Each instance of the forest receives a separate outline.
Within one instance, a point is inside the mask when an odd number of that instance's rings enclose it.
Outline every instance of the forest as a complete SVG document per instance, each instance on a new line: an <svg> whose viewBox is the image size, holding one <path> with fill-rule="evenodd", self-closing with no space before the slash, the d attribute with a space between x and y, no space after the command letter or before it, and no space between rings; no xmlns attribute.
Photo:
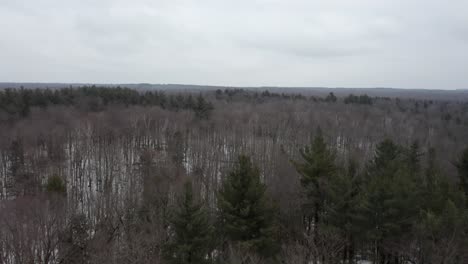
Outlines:
<svg viewBox="0 0 468 264"><path fill-rule="evenodd" d="M0 264L40 263L105 264L110 263L227 264L322 264L326 263L425 264L468 264L468 99L452 100L405 96L399 97L371 96L350 91L345 97L330 90L325 96L282 90L234 88L189 90L163 90L100 86L73 86L60 88L0 88Z"/></svg>

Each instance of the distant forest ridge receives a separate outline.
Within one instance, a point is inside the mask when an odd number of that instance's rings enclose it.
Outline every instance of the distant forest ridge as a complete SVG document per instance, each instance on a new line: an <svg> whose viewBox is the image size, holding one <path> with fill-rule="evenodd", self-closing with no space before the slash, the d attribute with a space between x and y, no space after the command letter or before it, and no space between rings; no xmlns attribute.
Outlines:
<svg viewBox="0 0 468 264"><path fill-rule="evenodd" d="M416 89L394 88L344 88L338 87L334 88L328 87L282 87L270 86L246 87L224 86L198 85L174 84L151 84L147 83L129 84L113 84L73 83L28 83L0 82L0 89L13 88L19 88L23 87L28 89L41 88L46 88L55 89L69 87L78 87L92 85L110 87L123 87L140 90L164 90L168 92L171 90L178 91L188 91L236 89L236 88L262 91L267 90L271 92L282 93L298 93L309 96L325 96L331 92L340 97L346 96L350 94L366 94L373 97L409 98L435 100L447 100L464 101L468 100L468 89L447 90L437 89Z"/></svg>

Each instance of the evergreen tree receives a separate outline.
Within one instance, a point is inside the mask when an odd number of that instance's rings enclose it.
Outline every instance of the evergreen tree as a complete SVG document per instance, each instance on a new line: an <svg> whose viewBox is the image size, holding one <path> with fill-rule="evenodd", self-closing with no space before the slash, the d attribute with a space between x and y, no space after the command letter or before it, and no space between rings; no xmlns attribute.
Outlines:
<svg viewBox="0 0 468 264"><path fill-rule="evenodd" d="M460 191L463 197L464 203L464 215L463 213L464 218L463 227L464 227L463 232L459 232L463 237L462 245L465 249L468 248L468 147L465 148L456 164L457 170L458 170ZM465 252L465 259L468 259L468 254Z"/></svg>
<svg viewBox="0 0 468 264"><path fill-rule="evenodd" d="M423 201L420 211L419 219L415 226L416 235L419 243L418 247L420 252L419 257L419 263L447 263L456 261L449 256L457 251L459 246L463 244L463 221L467 220L463 208L463 193L452 186L446 176L442 176L436 163L435 150L431 148L428 152L427 163L424 175L422 195Z"/></svg>
<svg viewBox="0 0 468 264"><path fill-rule="evenodd" d="M230 242L234 243L242 249L251 252L257 253L263 257L273 257L278 251L278 247L276 233L275 211L269 202L266 193L266 186L261 182L259 169L252 164L249 157L241 155L235 167L228 175L218 196L219 219L221 231Z"/></svg>
<svg viewBox="0 0 468 264"><path fill-rule="evenodd" d="M468 218L466 211L450 198L446 198L440 211L425 210L421 212L421 219L417 226L417 231L421 242L419 246L420 252L420 263L466 263L459 254L462 253L468 244L468 240L466 239Z"/></svg>
<svg viewBox="0 0 468 264"><path fill-rule="evenodd" d="M456 164L456 165L458 172L460 185L460 189L468 196L468 148L465 148L458 160Z"/></svg>
<svg viewBox="0 0 468 264"><path fill-rule="evenodd" d="M436 156L435 149L430 148L428 152L425 171L424 170L423 188L423 192L422 196L423 200L422 210L435 212L440 213L443 209L445 205L445 201L449 195L450 189L448 179L440 174L440 170L436 162Z"/></svg>
<svg viewBox="0 0 468 264"><path fill-rule="evenodd" d="M212 102L207 102L201 94L197 97L194 109L193 109L197 118L202 119L208 119L214 107L213 106L211 103Z"/></svg>
<svg viewBox="0 0 468 264"><path fill-rule="evenodd" d="M46 187L47 192L51 193L64 194L66 193L66 188L65 184L63 180L60 176L56 175L52 175L52 176L48 178L47 182Z"/></svg>
<svg viewBox="0 0 468 264"><path fill-rule="evenodd" d="M335 103L337 101L337 97L335 96L333 92L330 92L325 99L326 102L330 102Z"/></svg>
<svg viewBox="0 0 468 264"><path fill-rule="evenodd" d="M335 163L335 153L329 149L325 141L319 128L316 136L312 141L311 145L304 147L300 152L303 162L293 162L296 169L301 175L300 181L305 195L305 199L302 205L304 226L307 236L311 236L316 246L319 244L320 228L325 225L322 220L322 216L326 215L325 210L327 199L330 194L329 186L332 179L336 174L337 170ZM314 254L314 259L313 263L318 263L317 254Z"/></svg>
<svg viewBox="0 0 468 264"><path fill-rule="evenodd" d="M303 204L303 209L306 219L306 230L309 235L312 230L312 226L317 226L324 208L326 197L326 183L332 178L336 171L335 160L335 154L330 150L325 142L320 129L319 130L317 135L313 140L310 146L304 147L300 152L304 162L293 162L297 171L302 175L300 180L306 196L306 200ZM317 231L317 227L313 230Z"/></svg>
<svg viewBox="0 0 468 264"><path fill-rule="evenodd" d="M184 105L185 109L193 109L195 106L195 102L193 98L192 94L189 94L185 101Z"/></svg>
<svg viewBox="0 0 468 264"><path fill-rule="evenodd" d="M420 175L416 175L421 171L420 164L420 158L422 154L420 150L419 143L416 141L414 141L406 152L406 164L408 169L411 176L417 177Z"/></svg>
<svg viewBox="0 0 468 264"><path fill-rule="evenodd" d="M213 248L213 228L209 220L209 216L207 212L204 208L201 203L197 202L194 196L191 183L186 183L184 187L184 192L179 203L179 206L171 222L172 235L164 248L165 258L169 263L180 264L195 264L208 263L210 260L210 254Z"/></svg>
<svg viewBox="0 0 468 264"><path fill-rule="evenodd" d="M411 233L412 226L417 217L419 208L417 191L417 183L408 168L404 154L406 151L388 139L382 142L377 146L375 156L368 166L364 186L363 185L362 200L360 206L360 224L362 231L369 243L373 245L374 259L374 263L399 263L399 256L393 253L395 245L400 245L407 242L407 238Z"/></svg>
<svg viewBox="0 0 468 264"><path fill-rule="evenodd" d="M362 183L357 171L358 167L357 163L353 160L350 160L346 169L339 170L339 173L335 173L331 179L327 192L327 202L325 206L324 222L325 222L327 226L339 231L341 238L346 242L343 251L343 263L352 263L355 253L355 247L356 241L359 236L359 229L356 228L357 222L356 220L358 212L359 199L359 195Z"/></svg>

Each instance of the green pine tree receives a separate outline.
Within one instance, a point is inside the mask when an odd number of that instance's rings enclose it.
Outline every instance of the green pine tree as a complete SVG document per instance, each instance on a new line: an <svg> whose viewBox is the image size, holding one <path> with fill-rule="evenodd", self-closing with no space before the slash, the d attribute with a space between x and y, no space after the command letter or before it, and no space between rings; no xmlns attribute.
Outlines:
<svg viewBox="0 0 468 264"><path fill-rule="evenodd" d="M208 119L210 116L211 112L214 108L211 102L205 100L205 98L200 94L196 99L196 101L193 110L195 112L195 116L199 119Z"/></svg>
<svg viewBox="0 0 468 264"><path fill-rule="evenodd" d="M330 102L335 103L337 101L337 97L335 96L333 92L330 92L325 99L326 102Z"/></svg>
<svg viewBox="0 0 468 264"><path fill-rule="evenodd" d="M354 160L350 160L346 169L339 170L339 173L335 173L331 179L327 192L327 202L325 206L324 221L327 226L339 231L339 234L345 243L342 256L343 258L343 263L352 263L355 253L355 245L358 237L360 236L359 231L356 227L357 223L356 219L358 214L359 196L361 185L360 175L358 175L358 165Z"/></svg>
<svg viewBox="0 0 468 264"><path fill-rule="evenodd" d="M335 177L338 170L335 164L335 154L327 145L319 128L317 134L309 146L305 146L300 152L303 161L293 161L293 164L301 176L300 181L304 192L305 198L302 204L303 218L304 228L307 235L313 239L315 245L319 244L320 235L326 235L328 227L323 220L326 215L326 206L331 190L329 189L331 181ZM313 263L318 263L317 254L314 254ZM305 259L309 259L309 254Z"/></svg>
<svg viewBox="0 0 468 264"><path fill-rule="evenodd" d="M406 159L407 167L411 176L416 177L420 176L417 173L421 172L420 163L420 158L422 155L419 145L418 141L414 141L406 152Z"/></svg>
<svg viewBox="0 0 468 264"><path fill-rule="evenodd" d="M47 192L52 193L66 194L66 186L63 180L60 176L56 175L52 175L52 176L48 178L47 182L46 187Z"/></svg>
<svg viewBox="0 0 468 264"><path fill-rule="evenodd" d="M435 149L429 149L422 188L422 201L418 220L415 225L415 233L418 239L419 259L419 263L456 263L454 258L459 247L463 245L463 222L466 218L463 207L464 201L462 191L456 189L454 185L450 183L449 179L441 174L438 166L436 162Z"/></svg>
<svg viewBox="0 0 468 264"><path fill-rule="evenodd" d="M464 150L456 163L456 166L458 171L460 186L461 189L465 194L468 198L468 148L464 149Z"/></svg>
<svg viewBox="0 0 468 264"><path fill-rule="evenodd" d="M261 182L259 169L250 162L250 158L241 154L235 167L227 176L218 196L219 220L221 231L229 241L247 252L252 252L266 258L274 256L278 251L277 236L277 228L275 218L275 211L268 199L266 193L266 186Z"/></svg>
<svg viewBox="0 0 468 264"><path fill-rule="evenodd" d="M171 221L171 226L172 234L164 248L165 258L169 263L178 264L201 264L210 262L210 254L213 248L213 228L209 220L209 216L207 212L204 208L201 203L197 202L194 196L191 183L187 183L184 187L184 192L179 203L178 209Z"/></svg>
<svg viewBox="0 0 468 264"><path fill-rule="evenodd" d="M368 165L362 194L361 192L360 214L359 218L362 232L369 243L373 245L374 258L374 262L379 263L386 263L386 261L393 261L400 257L392 252L394 245L401 245L409 240L407 236L410 235L413 225L417 218L419 211L419 199L418 184L415 177L412 177L411 166L408 166L408 158L405 154L409 152L388 139L383 141L377 146L375 157Z"/></svg>
<svg viewBox="0 0 468 264"><path fill-rule="evenodd" d="M464 204L464 224L463 222L464 229L461 233L464 238L463 244L464 242L464 248L468 248L468 147L465 148L457 162L456 165L458 171L459 179L460 192L463 196ZM467 260L468 256L465 256Z"/></svg>
<svg viewBox="0 0 468 264"><path fill-rule="evenodd" d="M309 236L314 226L317 226L320 221L320 217L324 209L327 192L326 188L327 184L331 179L337 170L335 163L335 154L328 147L324 139L320 130L310 145L299 151L304 161L302 162L292 161L296 169L301 175L300 181L306 195L306 199L303 205L303 210L307 219L305 228ZM314 231L317 236L317 227Z"/></svg>

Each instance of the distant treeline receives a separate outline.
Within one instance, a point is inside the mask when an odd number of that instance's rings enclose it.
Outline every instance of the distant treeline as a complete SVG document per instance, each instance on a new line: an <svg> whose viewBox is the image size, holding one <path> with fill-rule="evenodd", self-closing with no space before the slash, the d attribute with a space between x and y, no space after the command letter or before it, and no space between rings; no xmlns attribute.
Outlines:
<svg viewBox="0 0 468 264"><path fill-rule="evenodd" d="M248 90L240 88L235 88L231 89L227 89L223 90L219 89L215 91L216 97L218 100L222 99L233 100L237 99L237 100L241 99L245 100L248 99L252 99L257 102L260 102L265 99L284 99L291 100L289 99L296 100L307 100L307 97L301 94L274 93L267 90L261 91L260 92L256 91Z"/></svg>
<svg viewBox="0 0 468 264"><path fill-rule="evenodd" d="M358 96L351 94L349 96L344 99L344 103L347 104L366 104L371 105L372 103L372 98L366 95L362 95Z"/></svg>
<svg viewBox="0 0 468 264"><path fill-rule="evenodd" d="M192 110L199 118L208 118L209 112L213 109L213 105L204 98L201 94L195 97L191 94L185 95L180 94L174 95L175 94L168 95L162 91L153 91L139 92L132 89L119 87L114 88L91 86L83 86L85 87L54 89L10 89L0 90L0 109L10 115L23 116L27 116L31 107L40 107L44 108L55 105L74 106L93 112L103 110L104 107L110 105L119 105L130 106L128 105L159 106L162 108L176 111L181 110Z"/></svg>
<svg viewBox="0 0 468 264"><path fill-rule="evenodd" d="M123 87L107 87L94 86L71 87L55 89L43 88L30 89L20 88L12 88L0 89L0 120L13 120L28 116L32 108L36 107L45 109L50 106L60 106L73 107L85 112L97 112L105 110L108 106L121 105L126 107L133 106L157 106L170 111L188 110L193 112L196 117L202 119L208 119L215 107L214 101L227 102L245 102L258 104L275 101L298 101L318 103L339 103L369 106L379 102L394 102L400 112L410 111L417 113L433 104L435 100L425 100L382 97L371 97L366 94L357 95L351 94L340 99L331 91L325 97L315 96L307 96L296 93L276 93L268 90L258 91L251 89L235 88L211 91L199 91L195 93L189 92L166 90L139 90ZM466 111L468 107L468 102L456 102L438 101L437 105L442 113L441 119L445 121L455 120L459 124L465 121L458 116L447 112L447 105L463 105L462 111Z"/></svg>
<svg viewBox="0 0 468 264"><path fill-rule="evenodd" d="M169 94L163 91L144 91L140 92L136 90L122 87L114 87L82 86L84 87L53 89L44 88L30 89L14 89L8 88L0 91L0 110L11 116L20 117L24 117L29 114L31 107L36 107L45 108L49 106L74 106L86 111L94 112L103 110L106 106L113 105L122 105L127 106L131 105L156 106L173 111L186 110L191 110L200 118L208 118L211 110L213 110L213 104L209 101L200 93L195 96L191 94L173 93ZM228 89L222 90L218 89L215 92L215 100L252 100L257 103L270 99L295 100L310 100L316 102L337 102L337 98L332 91L324 98L313 96L307 97L301 94L296 94L276 93L265 90L261 92L254 92L242 89ZM365 95L356 96L352 94L343 99L345 103L358 104L372 104L372 100L369 96Z"/></svg>
<svg viewBox="0 0 468 264"><path fill-rule="evenodd" d="M216 99L225 99L232 100L237 97L238 98L242 98L253 99L258 102L262 102L266 98L273 98L289 100L310 100L316 102L327 102L334 103L338 101L337 96L331 91L326 97L312 96L307 97L301 94L290 93L279 93L271 92L267 90L260 92L238 88L232 89L225 89L224 91L220 89L216 90ZM366 94L360 95L358 96L351 94L342 100L346 104L364 104L371 105L373 101L371 97ZM381 98L384 100L389 98Z"/></svg>

